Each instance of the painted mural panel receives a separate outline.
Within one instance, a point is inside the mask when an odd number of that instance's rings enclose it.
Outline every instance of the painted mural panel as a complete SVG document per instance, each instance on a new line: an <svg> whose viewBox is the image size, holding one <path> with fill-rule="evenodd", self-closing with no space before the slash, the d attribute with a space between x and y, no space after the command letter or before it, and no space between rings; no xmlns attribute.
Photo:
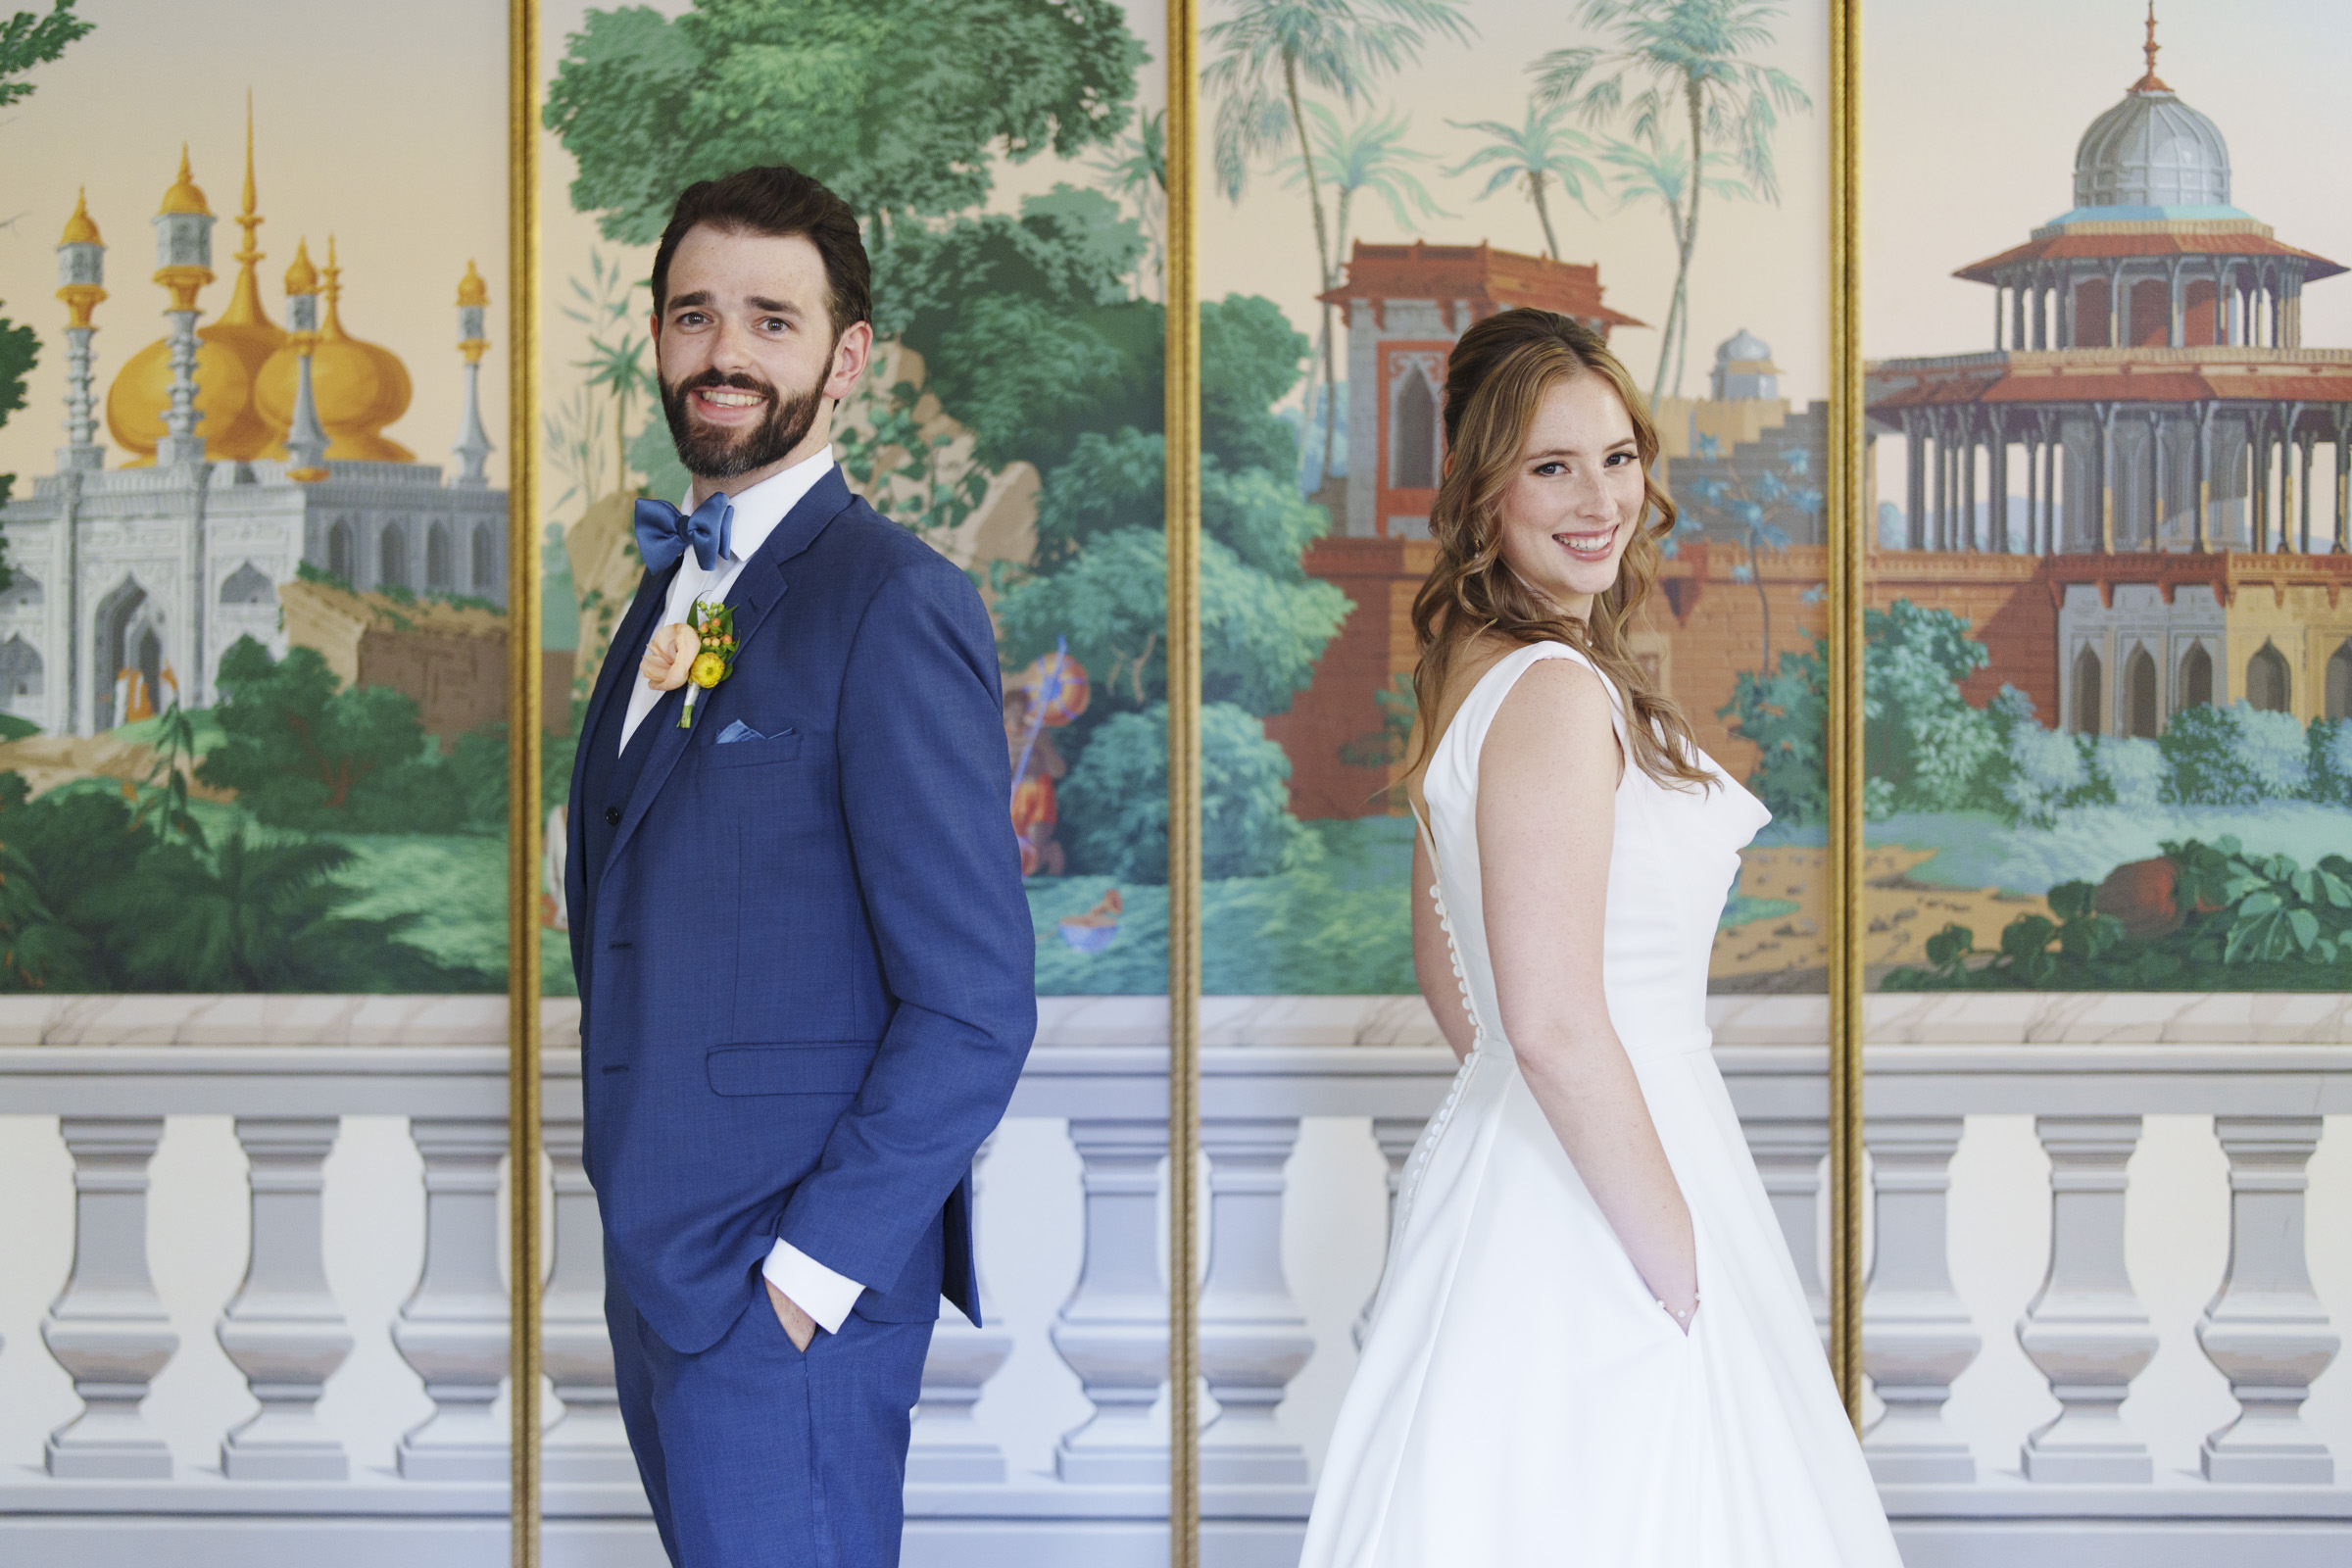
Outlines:
<svg viewBox="0 0 2352 1568"><path fill-rule="evenodd" d="M1995 8L1961 34L1899 7L1877 7L1869 24L1866 326L1878 518L1868 582L1870 979L1883 989L2343 990L2352 960L2352 547L2344 456L2352 431L2352 293L2336 293L2352 236L2340 175L2308 158L2349 57L2340 28L2313 27L2308 6ZM2007 48L2010 27L2033 29L2035 49Z"/></svg>
<svg viewBox="0 0 2352 1568"><path fill-rule="evenodd" d="M1202 250L1208 443L1203 490L1205 983L1211 993L1409 993L1411 820L1397 792L1413 714L1411 603L1435 557L1426 526L1443 461L1442 385L1451 343L1474 318L1520 304L1565 313L1599 329L1648 394L1661 433L1661 477L1682 513L1639 652L1691 717L1705 748L1771 804L1777 820L1746 852L1711 967L1716 990L1820 990L1826 975L1822 636L1826 633L1827 7L1815 5L1283 4L1281 0L1217 0L1203 8Z"/></svg>
<svg viewBox="0 0 2352 1568"><path fill-rule="evenodd" d="M1039 942L1038 988L1045 994L1160 993L1166 988L1162 284L1164 11L1155 5L991 0L925 13L938 26L875 28L864 5L702 0L657 8L547 5L546 221L547 661L570 672L563 739L549 744L546 797L554 854L580 713L642 569L627 523L638 495L677 499L686 491L653 374L645 280L672 201L685 184L758 162L786 162L827 182L860 212L874 273L876 363L841 414L835 452L858 492L967 569L991 605L1004 666L1006 746L1017 779L1007 808L1021 835ZM542 900L548 994L572 994L559 860L551 857Z"/></svg>
<svg viewBox="0 0 2352 1568"><path fill-rule="evenodd" d="M0 992L487 992L505 989L506 499L502 460L484 430L503 426L505 310L485 279L504 279L503 38L479 7L330 8L289 30L258 13L122 0L24 12L0 36L7 223L0 226Z"/></svg>

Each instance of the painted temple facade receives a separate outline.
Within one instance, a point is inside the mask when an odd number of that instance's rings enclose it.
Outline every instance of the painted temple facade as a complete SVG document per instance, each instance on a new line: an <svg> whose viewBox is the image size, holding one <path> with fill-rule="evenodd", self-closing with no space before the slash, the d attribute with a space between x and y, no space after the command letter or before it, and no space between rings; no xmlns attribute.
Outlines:
<svg viewBox="0 0 2352 1568"><path fill-rule="evenodd" d="M2352 349L2307 347L2302 336L2302 291L2347 269L2278 239L2272 227L2230 204L2231 165L2223 132L2158 76L2152 19L2143 75L2084 132L2077 149L2072 207L2014 247L1956 272L1992 290L1992 344L1988 352L1873 363L1866 375L1871 434L1903 441L1907 483L1900 547L1884 540L1872 566L1874 603L1884 590L1967 612L1994 655L1989 672L2033 696L2042 718L2072 732L2153 737L2183 707L2240 701L2307 720L2352 713ZM2314 452L2334 449L2333 495L2313 494Z"/></svg>
<svg viewBox="0 0 2352 1568"><path fill-rule="evenodd" d="M458 291L459 344L467 396L452 475L382 434L409 407L409 371L393 351L356 337L342 324L343 273L330 237L323 270L300 244L285 279L287 324L272 321L262 298L251 125L231 298L212 322L199 327L199 295L212 282L212 212L183 156L154 223L169 333L125 359L102 400L107 443L101 440L94 344L107 249L83 200L58 243L68 374L66 437L55 468L0 513L13 582L0 596L0 710L54 733L92 734L156 713L175 699L191 709L214 703L220 658L247 635L281 657L289 646L279 590L312 570L360 592L505 603L507 495L489 484L477 391L488 291L471 265Z"/></svg>

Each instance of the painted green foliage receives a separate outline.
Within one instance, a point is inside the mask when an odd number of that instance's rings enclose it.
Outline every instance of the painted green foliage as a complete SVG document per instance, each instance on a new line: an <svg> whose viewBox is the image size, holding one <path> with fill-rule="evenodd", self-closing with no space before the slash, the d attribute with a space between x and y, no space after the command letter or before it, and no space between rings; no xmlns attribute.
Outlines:
<svg viewBox="0 0 2352 1568"><path fill-rule="evenodd" d="M931 395L972 435L975 462L989 471L1026 461L1041 472L1037 551L1028 563L996 563L992 585L1006 666L1021 666L1063 640L1094 680L1089 711L1054 739L1071 771L1061 786L1063 836L1074 870L1156 882L1165 866L1134 846L1164 830L1164 753L1143 739L1165 698L1163 307L1137 292L1152 244L1146 227L1162 172L1148 135L1123 141L1144 51L1115 7L1097 0L960 0L883 17L851 0L708 0L671 22L643 7L590 14L558 71L546 116L581 167L571 199L617 241L653 241L682 184L757 162L786 162L823 180L860 212L874 270L875 332L921 355ZM1298 437L1270 409L1296 386L1308 344L1269 301L1236 296L1202 307L1203 616L1209 816L1223 875L1272 873L1301 840L1285 808L1288 763L1258 720L1287 708L1350 607L1336 588L1304 578L1298 554L1329 522L1297 493ZM984 212L996 159L1022 160L1050 149L1061 159L1105 153L1110 184L1140 210L1066 184L1023 200L1017 214ZM957 522L977 496L929 484L919 451L899 473L920 497L899 518L922 530ZM879 388L878 430L909 425L915 387ZM842 443L844 466L867 482L887 436Z"/></svg>
<svg viewBox="0 0 2352 1568"><path fill-rule="evenodd" d="M438 992L497 989L499 976L448 965L403 938L422 917L416 911L372 916L357 912L366 892L336 878L358 861L355 848L327 837L287 837L254 829L232 811L219 811L214 843L173 831L170 815L143 812L106 783L60 787L29 801L20 775L0 772L0 991L101 992Z"/></svg>
<svg viewBox="0 0 2352 1568"><path fill-rule="evenodd" d="M1971 929L1950 924L1926 944L1931 969L1897 968L1883 983L1887 990L2341 990L2352 961L2352 858L2327 854L2308 869L2286 855L2252 855L2232 836L2209 845L2195 840L2164 842L2161 861L2146 862L2156 894L2145 929L2135 932L2100 906L2121 901L2081 880L2053 887L2047 899L2056 920L2028 913L2008 923L1993 954L1977 951Z"/></svg>
<svg viewBox="0 0 2352 1568"><path fill-rule="evenodd" d="M56 0L48 13L19 12L0 24L0 109L31 96L36 86L23 77L35 67L57 60L71 43L89 32L95 24L74 15L75 0ZM37 362L38 342L33 328L0 318L0 423L25 406L25 377ZM5 502L13 491L14 474L0 474L0 502ZM11 573L0 559L0 588L6 588Z"/></svg>

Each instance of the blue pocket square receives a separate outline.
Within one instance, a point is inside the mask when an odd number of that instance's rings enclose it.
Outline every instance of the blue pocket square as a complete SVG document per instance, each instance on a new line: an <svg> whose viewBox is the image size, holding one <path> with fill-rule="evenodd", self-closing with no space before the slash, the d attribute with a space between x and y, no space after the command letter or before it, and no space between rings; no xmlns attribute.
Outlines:
<svg viewBox="0 0 2352 1568"><path fill-rule="evenodd" d="M763 740L769 738L739 720L734 720L716 738L715 744L722 745L738 742Z"/></svg>

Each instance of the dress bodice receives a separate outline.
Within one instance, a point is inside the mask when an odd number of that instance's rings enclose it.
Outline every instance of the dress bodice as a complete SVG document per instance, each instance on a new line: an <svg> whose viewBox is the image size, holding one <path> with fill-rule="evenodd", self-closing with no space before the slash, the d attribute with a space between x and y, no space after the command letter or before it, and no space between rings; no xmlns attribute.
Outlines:
<svg viewBox="0 0 2352 1568"><path fill-rule="evenodd" d="M1718 787L1663 786L1633 763L1630 749L1614 800L1614 824L1603 937L1604 989L1612 1020L1630 1054L1684 1049L1704 1036L1707 966L1725 900L1740 867L1738 853L1771 818L1763 805L1702 754L1697 754ZM1480 758L1488 731L1508 693L1526 670L1544 659L1565 659L1595 668L1584 655L1563 643L1523 646L1497 662L1473 687L1431 756L1423 783L1437 882L1430 891L1452 947L1457 979L1482 1050L1506 1049L1485 926L1476 818ZM1622 696L1604 674L1619 745L1625 747L1626 711Z"/></svg>

